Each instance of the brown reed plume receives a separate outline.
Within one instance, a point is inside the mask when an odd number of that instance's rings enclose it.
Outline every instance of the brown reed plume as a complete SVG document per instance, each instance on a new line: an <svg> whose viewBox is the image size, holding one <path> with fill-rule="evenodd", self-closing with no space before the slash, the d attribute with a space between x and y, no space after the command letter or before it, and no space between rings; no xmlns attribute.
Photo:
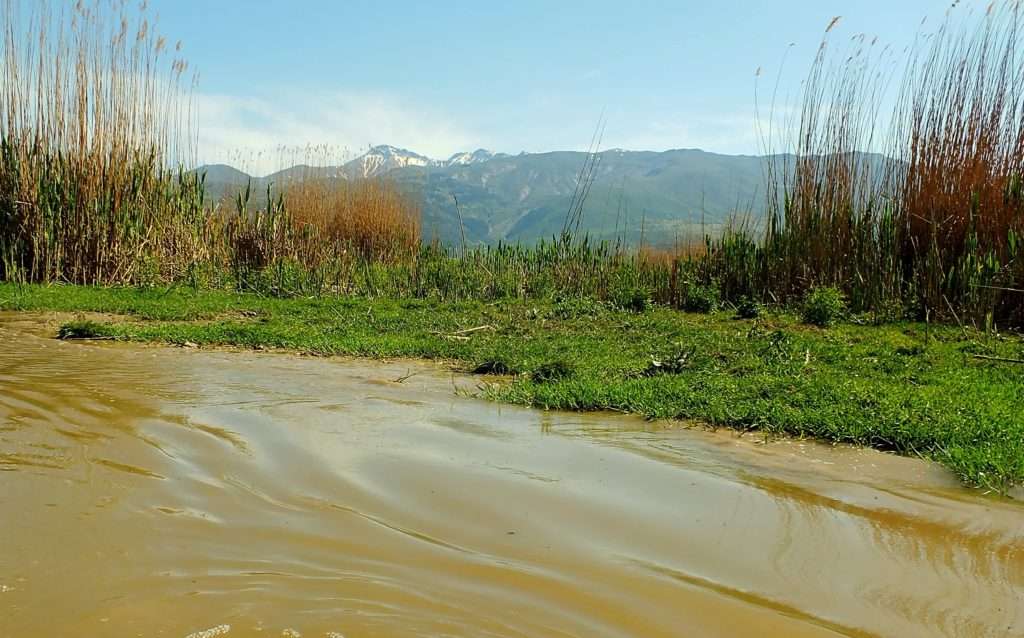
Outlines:
<svg viewBox="0 0 1024 638"><path fill-rule="evenodd" d="M904 232L901 248L904 266L923 273L918 282L923 303L942 310L951 300L1004 316L1024 308L1021 293L999 294L1000 289L1022 288L1019 240L1024 234L1024 199L1020 188L1024 172L1024 53L1018 40L1023 22L1020 1L989 4L984 16L973 30L958 28L948 20L932 37L930 47L912 64L896 127L906 140L896 156L905 171L895 193Z"/></svg>
<svg viewBox="0 0 1024 638"><path fill-rule="evenodd" d="M364 258L378 260L390 260L400 257L407 257L418 250L420 243L420 209L417 202L403 192L392 182L385 179L346 179L338 177L323 177L312 174L288 181L282 188L284 205L298 225L312 228L326 241L356 251Z"/></svg>

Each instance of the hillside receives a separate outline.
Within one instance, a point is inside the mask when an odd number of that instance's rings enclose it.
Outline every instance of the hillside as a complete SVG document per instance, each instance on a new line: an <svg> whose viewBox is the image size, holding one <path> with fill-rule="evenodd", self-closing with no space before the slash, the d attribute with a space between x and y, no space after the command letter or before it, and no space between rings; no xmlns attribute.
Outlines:
<svg viewBox="0 0 1024 638"><path fill-rule="evenodd" d="M303 174L341 178L388 177L422 202L424 238L459 242L460 232L454 197L459 200L468 242L476 243L517 242L531 243L560 233L587 154L569 151L517 155L493 154L481 149L470 153L457 153L447 160L433 160L404 149L381 146L343 165L331 167L295 166L262 178L252 178L257 193L262 193L268 183L278 186ZM635 244L643 231L645 244L667 245L679 238L700 236L702 226L713 233L736 211L759 213L763 210L764 186L764 158L752 156L728 156L696 150L673 150L660 152L614 150L600 152L600 161L592 189L586 203L581 229L596 238L624 237ZM204 167L211 196L217 197L245 183L250 178L240 171L221 165Z"/></svg>

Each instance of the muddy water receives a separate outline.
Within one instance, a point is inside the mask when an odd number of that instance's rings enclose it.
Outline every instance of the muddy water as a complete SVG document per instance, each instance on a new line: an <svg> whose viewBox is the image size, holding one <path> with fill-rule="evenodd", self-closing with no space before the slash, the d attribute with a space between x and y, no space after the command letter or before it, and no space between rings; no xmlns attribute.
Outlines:
<svg viewBox="0 0 1024 638"><path fill-rule="evenodd" d="M589 636L1024 636L1024 506L960 489L936 466L871 452L793 443L770 444L603 415L556 414L499 406L455 395L453 377L426 366L309 359L291 356L56 342L16 318L0 319L0 636Z"/></svg>

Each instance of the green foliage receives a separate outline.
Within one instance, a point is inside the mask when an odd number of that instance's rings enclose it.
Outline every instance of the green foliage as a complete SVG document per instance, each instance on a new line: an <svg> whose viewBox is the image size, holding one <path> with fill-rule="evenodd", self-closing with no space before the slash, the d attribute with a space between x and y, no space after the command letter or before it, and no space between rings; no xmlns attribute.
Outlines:
<svg viewBox="0 0 1024 638"><path fill-rule="evenodd" d="M574 372L573 366L564 360L555 360L555 361L544 363L537 367L531 375L531 379L536 383L547 383L562 380L572 376Z"/></svg>
<svg viewBox="0 0 1024 638"><path fill-rule="evenodd" d="M649 364L643 370L639 375L643 377L650 377L665 374L680 374L687 370L691 364L691 357L694 353L694 348L677 347L672 354L666 357L662 357L652 356Z"/></svg>
<svg viewBox="0 0 1024 638"><path fill-rule="evenodd" d="M560 297L554 301L550 315L555 318L564 320L567 319L575 319L587 317L596 317L602 314L606 309L605 305L596 299L589 297Z"/></svg>
<svg viewBox="0 0 1024 638"><path fill-rule="evenodd" d="M809 291L804 299L801 310L802 319L806 323L822 327L829 327L846 314L846 303L842 292L834 287L816 287Z"/></svg>
<svg viewBox="0 0 1024 638"><path fill-rule="evenodd" d="M736 305L736 317L739 319L755 319L759 317L761 313L761 306L754 300L749 297L742 297Z"/></svg>
<svg viewBox="0 0 1024 638"><path fill-rule="evenodd" d="M635 313L643 313L650 309L652 302L650 289L645 286L633 282L619 280L609 290L608 295L610 303L616 308Z"/></svg>
<svg viewBox="0 0 1024 638"><path fill-rule="evenodd" d="M695 283L689 283L686 288L686 293L683 308L689 312L707 313L714 312L719 306L721 294L718 287L712 284L707 285L703 285Z"/></svg>

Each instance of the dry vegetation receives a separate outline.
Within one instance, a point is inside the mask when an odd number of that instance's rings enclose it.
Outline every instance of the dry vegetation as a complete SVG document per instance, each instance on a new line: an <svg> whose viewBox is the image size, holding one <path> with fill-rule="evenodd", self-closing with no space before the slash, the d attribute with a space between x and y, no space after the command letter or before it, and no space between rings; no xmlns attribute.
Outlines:
<svg viewBox="0 0 1024 638"><path fill-rule="evenodd" d="M319 229L327 240L349 246L363 257L387 260L403 257L417 251L420 243L420 211L417 203L388 181L375 179L353 180L322 178L307 176L286 184L282 190L285 207L292 212L296 223Z"/></svg>

